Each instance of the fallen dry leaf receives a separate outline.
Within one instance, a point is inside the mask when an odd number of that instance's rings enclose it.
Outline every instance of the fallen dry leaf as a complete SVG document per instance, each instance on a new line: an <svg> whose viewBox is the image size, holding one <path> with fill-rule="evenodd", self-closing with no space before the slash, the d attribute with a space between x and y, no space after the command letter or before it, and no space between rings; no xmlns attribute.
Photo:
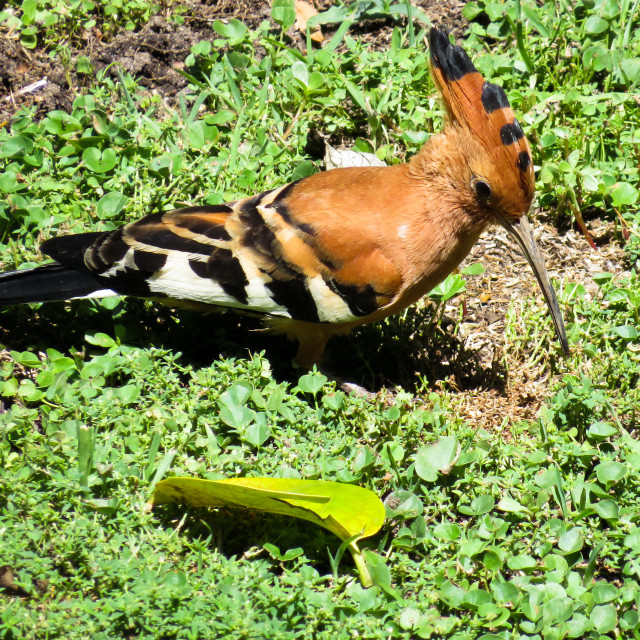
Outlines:
<svg viewBox="0 0 640 640"><path fill-rule="evenodd" d="M348 149L339 150L334 148L325 141L325 152L324 159L327 170L336 168L355 167L378 166L386 166L385 162L379 159L372 153L355 151Z"/></svg>
<svg viewBox="0 0 640 640"><path fill-rule="evenodd" d="M305 0L294 0L296 19L295 25L298 30L306 35L307 23L312 16L319 14L313 5ZM324 37L319 26L311 31L311 39L316 42L320 43L324 41Z"/></svg>

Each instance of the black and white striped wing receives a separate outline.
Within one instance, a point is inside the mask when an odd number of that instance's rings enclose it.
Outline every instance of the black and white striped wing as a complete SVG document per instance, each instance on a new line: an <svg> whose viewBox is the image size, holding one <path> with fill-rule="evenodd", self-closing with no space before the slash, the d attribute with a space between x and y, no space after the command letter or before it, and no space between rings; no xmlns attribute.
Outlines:
<svg viewBox="0 0 640 640"><path fill-rule="evenodd" d="M294 224L284 204L285 197L293 185L288 186L224 205L194 207L150 215L111 232L55 237L43 244L42 250L62 264L91 272L109 289L118 294L184 301L255 312L267 315L311 322L349 322L375 310L375 297L340 285L332 276L329 261L313 246L311 230L303 224Z"/></svg>

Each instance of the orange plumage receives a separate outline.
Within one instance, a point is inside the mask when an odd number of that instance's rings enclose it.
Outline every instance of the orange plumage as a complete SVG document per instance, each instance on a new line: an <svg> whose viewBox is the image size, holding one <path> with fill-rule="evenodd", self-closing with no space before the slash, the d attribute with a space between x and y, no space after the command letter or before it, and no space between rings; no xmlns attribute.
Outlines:
<svg viewBox="0 0 640 640"><path fill-rule="evenodd" d="M42 247L57 263L0 276L0 302L11 303L96 295L109 292L158 298L167 303L191 303L263 314L269 327L300 341L296 362L307 367L319 360L329 338L364 323L376 321L408 307L445 278L466 256L482 231L493 221L502 224L517 238L541 285L564 350L567 343L559 308L526 218L535 191L531 150L501 87L485 82L462 49L450 44L446 33L432 29L430 36L432 71L449 115L443 132L430 138L418 154L406 164L387 167L346 168L327 171L271 191L223 205L187 208L164 214L153 214L112 232L83 234L49 239Z"/></svg>

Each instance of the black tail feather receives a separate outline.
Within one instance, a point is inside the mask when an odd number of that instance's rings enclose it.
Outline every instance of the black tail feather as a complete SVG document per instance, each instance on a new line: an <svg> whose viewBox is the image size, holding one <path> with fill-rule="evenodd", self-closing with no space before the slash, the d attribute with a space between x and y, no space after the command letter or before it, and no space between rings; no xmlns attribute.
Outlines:
<svg viewBox="0 0 640 640"><path fill-rule="evenodd" d="M82 271L85 267L84 261L86 251L99 237L107 235L105 232L89 232L53 237L46 240L39 246L42 252L54 260L64 265L71 267L76 267Z"/></svg>
<svg viewBox="0 0 640 640"><path fill-rule="evenodd" d="M0 305L66 300L75 297L87 296L94 292L105 289L105 285L89 273L72 269L56 263L52 263L24 270L0 273Z"/></svg>

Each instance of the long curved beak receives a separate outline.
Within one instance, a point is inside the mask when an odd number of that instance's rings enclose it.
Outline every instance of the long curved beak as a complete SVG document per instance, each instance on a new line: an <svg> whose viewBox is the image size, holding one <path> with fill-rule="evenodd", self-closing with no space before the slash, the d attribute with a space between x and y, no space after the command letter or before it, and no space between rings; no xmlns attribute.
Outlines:
<svg viewBox="0 0 640 640"><path fill-rule="evenodd" d="M535 242L532 230L526 214L515 220L510 220L500 215L499 221L506 230L516 239L533 271L544 295L551 314L557 336L560 342L565 355L569 355L570 351L562 316L556 295L551 285L544 261Z"/></svg>

